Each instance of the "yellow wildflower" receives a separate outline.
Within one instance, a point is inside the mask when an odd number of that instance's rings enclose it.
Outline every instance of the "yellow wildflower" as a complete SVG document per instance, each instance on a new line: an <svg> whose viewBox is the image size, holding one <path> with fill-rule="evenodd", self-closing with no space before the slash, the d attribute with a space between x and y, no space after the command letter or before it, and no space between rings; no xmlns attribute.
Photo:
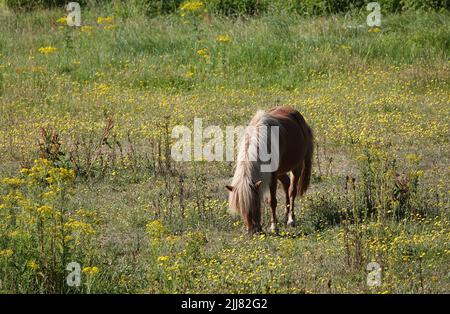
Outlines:
<svg viewBox="0 0 450 314"><path fill-rule="evenodd" d="M62 17L58 19L57 18L56 23L61 24L67 24L67 17Z"/></svg>
<svg viewBox="0 0 450 314"><path fill-rule="evenodd" d="M11 249L3 249L5 250L0 250L0 257L9 257L13 255L14 253L15 252Z"/></svg>
<svg viewBox="0 0 450 314"><path fill-rule="evenodd" d="M46 46L48 47L42 47L38 49L39 52L43 54L51 54L55 52L56 52L57 48L50 46Z"/></svg>
<svg viewBox="0 0 450 314"><path fill-rule="evenodd" d="M52 207L44 205L45 206L41 206L36 210L41 214L51 213L52 211Z"/></svg>
<svg viewBox="0 0 450 314"><path fill-rule="evenodd" d="M187 11L194 12L198 11L203 8L204 8L204 3L201 1L186 1L180 6L180 10L183 11Z"/></svg>
<svg viewBox="0 0 450 314"><path fill-rule="evenodd" d="M216 37L216 41L223 43L227 43L231 41L232 39L230 35L226 34L222 35L220 35Z"/></svg>
<svg viewBox="0 0 450 314"><path fill-rule="evenodd" d="M100 271L100 269L98 267L94 266L90 267L84 267L82 271L83 271L86 275L93 276L97 275Z"/></svg>
<svg viewBox="0 0 450 314"><path fill-rule="evenodd" d="M82 26L80 30L82 30L80 31L86 33L90 34L92 31L93 30L93 26L85 25L83 26Z"/></svg>
<svg viewBox="0 0 450 314"><path fill-rule="evenodd" d="M207 54L207 48L205 48L198 50L197 53L198 54L202 56L206 56Z"/></svg>
<svg viewBox="0 0 450 314"><path fill-rule="evenodd" d="M149 222L146 226L147 232L150 237L153 238L160 238L164 233L164 227L160 220L155 220L151 222Z"/></svg>
<svg viewBox="0 0 450 314"><path fill-rule="evenodd" d="M112 17L98 17L97 20L97 24L109 24L113 22L114 18Z"/></svg>
<svg viewBox="0 0 450 314"><path fill-rule="evenodd" d="M117 25L113 24L114 25L108 25L104 26L104 29L107 30L111 30L117 28Z"/></svg>
<svg viewBox="0 0 450 314"><path fill-rule="evenodd" d="M159 262L163 262L168 260L169 258L169 256L159 256L158 259Z"/></svg>
<svg viewBox="0 0 450 314"><path fill-rule="evenodd" d="M26 168L22 168L20 171L21 174L26 175L30 173L30 169Z"/></svg>
<svg viewBox="0 0 450 314"><path fill-rule="evenodd" d="M37 263L33 260L29 260L27 263L27 267L33 270L37 270L39 267Z"/></svg>
<svg viewBox="0 0 450 314"><path fill-rule="evenodd" d="M90 234L95 234L96 232L91 224L81 221L70 218L69 221L64 224L64 226L65 228L85 234L89 235Z"/></svg>
<svg viewBox="0 0 450 314"><path fill-rule="evenodd" d="M22 185L25 184L25 180L20 179L16 178L5 178L1 180L2 183L6 185L15 186L17 187Z"/></svg>

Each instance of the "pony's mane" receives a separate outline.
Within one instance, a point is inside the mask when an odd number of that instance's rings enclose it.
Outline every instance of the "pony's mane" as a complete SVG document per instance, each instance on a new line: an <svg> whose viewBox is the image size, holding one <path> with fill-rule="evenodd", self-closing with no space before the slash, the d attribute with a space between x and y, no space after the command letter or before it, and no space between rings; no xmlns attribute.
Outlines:
<svg viewBox="0 0 450 314"><path fill-rule="evenodd" d="M234 176L232 180L233 191L230 195L229 203L231 211L243 215L247 214L251 210L259 206L259 202L268 192L271 179L271 172L260 172L261 161L258 155L258 150L253 146L261 147L261 145L270 145L270 130L266 127L271 126L279 126L278 121L262 110L259 110L252 119L242 135L238 148L238 153ZM259 193L260 199L253 197L252 189L256 181L261 181L261 185L259 188ZM279 152L271 152L272 156ZM264 133L263 129L268 130Z"/></svg>

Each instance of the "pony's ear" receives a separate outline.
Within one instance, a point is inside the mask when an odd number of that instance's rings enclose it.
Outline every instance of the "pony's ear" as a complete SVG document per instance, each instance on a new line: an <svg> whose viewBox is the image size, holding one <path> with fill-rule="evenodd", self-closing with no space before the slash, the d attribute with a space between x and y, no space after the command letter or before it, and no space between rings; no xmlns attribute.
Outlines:
<svg viewBox="0 0 450 314"><path fill-rule="evenodd" d="M261 186L262 182L261 180L258 181L254 183L256 184L254 184L256 189L257 189Z"/></svg>
<svg viewBox="0 0 450 314"><path fill-rule="evenodd" d="M226 187L231 193L234 189L234 187L229 185L226 185Z"/></svg>

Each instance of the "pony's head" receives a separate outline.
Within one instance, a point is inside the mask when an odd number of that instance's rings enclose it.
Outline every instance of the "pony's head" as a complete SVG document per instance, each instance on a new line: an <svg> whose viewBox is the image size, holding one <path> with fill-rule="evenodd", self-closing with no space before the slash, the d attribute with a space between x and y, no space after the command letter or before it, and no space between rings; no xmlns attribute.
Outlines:
<svg viewBox="0 0 450 314"><path fill-rule="evenodd" d="M240 214L243 219L249 233L259 232L261 229L260 221L261 211L261 202L263 190L262 187L262 181L253 182L246 180L242 180L238 182L232 182L235 184L226 186L229 192L229 203L230 211Z"/></svg>

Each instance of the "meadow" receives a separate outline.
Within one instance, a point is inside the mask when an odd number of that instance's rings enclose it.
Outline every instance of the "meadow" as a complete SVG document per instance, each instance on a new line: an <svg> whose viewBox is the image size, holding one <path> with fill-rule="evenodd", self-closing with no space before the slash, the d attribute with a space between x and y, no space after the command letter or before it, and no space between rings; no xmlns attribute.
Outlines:
<svg viewBox="0 0 450 314"><path fill-rule="evenodd" d="M44 8L17 12L0 3L0 293L450 293L450 11L418 10L383 14L381 27L367 27L365 9L327 15L307 16L277 9L254 16L226 16L205 11L203 2L191 1L166 15L148 16L137 6L112 0L101 5L82 6L82 27L67 27L64 7ZM297 200L298 225L294 228L281 227L280 234L246 235L241 219L228 213L226 184L232 179L234 162L206 161L176 162L170 158L173 126L193 126L194 118L203 118L203 125L231 126L246 125L256 110L280 105L289 105L299 110L313 129L316 143L311 187L303 198ZM71 261L80 264L81 284L76 286L67 284ZM263 217L264 229L269 229L269 209L266 204ZM367 276L381 270L377 285Z"/></svg>

